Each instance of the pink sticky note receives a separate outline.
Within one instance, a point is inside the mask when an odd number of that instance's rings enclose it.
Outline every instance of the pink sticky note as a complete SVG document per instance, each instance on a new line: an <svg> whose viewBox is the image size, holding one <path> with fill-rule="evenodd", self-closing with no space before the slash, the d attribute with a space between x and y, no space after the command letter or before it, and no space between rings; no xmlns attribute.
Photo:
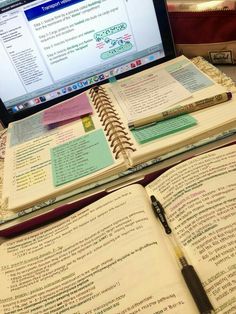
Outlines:
<svg viewBox="0 0 236 314"><path fill-rule="evenodd" d="M85 115L92 114L92 108L89 101L88 96L85 94L87 93L83 93L79 95L67 100L62 102L59 104L49 108L44 111L43 116L43 122L42 120L43 125L48 125L60 122L77 118L77 119Z"/></svg>

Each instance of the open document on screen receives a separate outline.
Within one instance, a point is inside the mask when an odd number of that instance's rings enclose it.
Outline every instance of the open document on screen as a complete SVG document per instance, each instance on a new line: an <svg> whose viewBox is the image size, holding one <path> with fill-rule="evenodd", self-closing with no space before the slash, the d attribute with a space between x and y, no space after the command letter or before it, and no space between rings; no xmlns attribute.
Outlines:
<svg viewBox="0 0 236 314"><path fill-rule="evenodd" d="M153 0L147 0L143 2L136 0L63 0L37 1L16 1L16 8L13 4L0 12L0 51L1 67L5 75L0 77L0 97L8 110L17 111L38 105L51 99L90 85L144 64L165 56L164 49Z"/></svg>

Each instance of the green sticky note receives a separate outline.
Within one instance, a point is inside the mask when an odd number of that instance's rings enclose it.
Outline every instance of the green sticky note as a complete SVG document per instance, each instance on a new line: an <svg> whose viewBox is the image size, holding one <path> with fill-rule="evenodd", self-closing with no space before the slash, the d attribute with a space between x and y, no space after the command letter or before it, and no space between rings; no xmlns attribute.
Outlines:
<svg viewBox="0 0 236 314"><path fill-rule="evenodd" d="M142 144L167 135L172 134L185 129L193 126L197 124L197 123L196 119L189 115L185 114L177 117L162 121L158 122L158 123L140 128L135 129L131 131L133 134L138 143Z"/></svg>
<svg viewBox="0 0 236 314"><path fill-rule="evenodd" d="M92 132L78 138L57 146L51 149L51 158L52 166L53 182L55 186L59 186L66 183L80 178L88 175L111 165L114 163L113 157L104 134L100 128L99 130Z"/></svg>

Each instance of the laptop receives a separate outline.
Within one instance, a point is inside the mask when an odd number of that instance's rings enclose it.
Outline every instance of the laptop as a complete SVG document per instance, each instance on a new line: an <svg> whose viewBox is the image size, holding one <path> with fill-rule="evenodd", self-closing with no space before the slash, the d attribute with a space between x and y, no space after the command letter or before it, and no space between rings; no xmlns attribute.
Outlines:
<svg viewBox="0 0 236 314"><path fill-rule="evenodd" d="M103 84L115 78L119 79L160 63L167 61L175 57L175 51L171 33L165 1L161 0L60 0L44 1L40 0L28 1L0 1L0 66L1 70L0 81L0 120L5 128L11 122L26 117L76 95L95 85Z"/></svg>

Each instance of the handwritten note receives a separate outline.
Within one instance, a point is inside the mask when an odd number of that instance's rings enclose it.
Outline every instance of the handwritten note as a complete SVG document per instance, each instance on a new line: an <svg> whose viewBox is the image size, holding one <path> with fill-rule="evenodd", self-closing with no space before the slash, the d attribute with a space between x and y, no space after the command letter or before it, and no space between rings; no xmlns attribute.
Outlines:
<svg viewBox="0 0 236 314"><path fill-rule="evenodd" d="M93 110L90 104L88 97L85 92L81 94L65 101L44 111L43 116L43 125L48 125L53 124L64 121L71 121L71 119L78 118L85 115L91 114Z"/></svg>
<svg viewBox="0 0 236 314"><path fill-rule="evenodd" d="M103 131L100 128L99 130L89 133L76 139L55 147L56 148L51 149L51 156L52 166L53 180L55 187L88 175L109 166L113 164L114 162L112 155Z"/></svg>
<svg viewBox="0 0 236 314"><path fill-rule="evenodd" d="M117 99L128 120L128 123L132 123L136 120L165 110L171 106L181 101L191 97L191 93L183 86L171 75L164 69L148 72L142 75L140 75L134 78L129 78L124 80L120 83L113 84L111 88Z"/></svg>

